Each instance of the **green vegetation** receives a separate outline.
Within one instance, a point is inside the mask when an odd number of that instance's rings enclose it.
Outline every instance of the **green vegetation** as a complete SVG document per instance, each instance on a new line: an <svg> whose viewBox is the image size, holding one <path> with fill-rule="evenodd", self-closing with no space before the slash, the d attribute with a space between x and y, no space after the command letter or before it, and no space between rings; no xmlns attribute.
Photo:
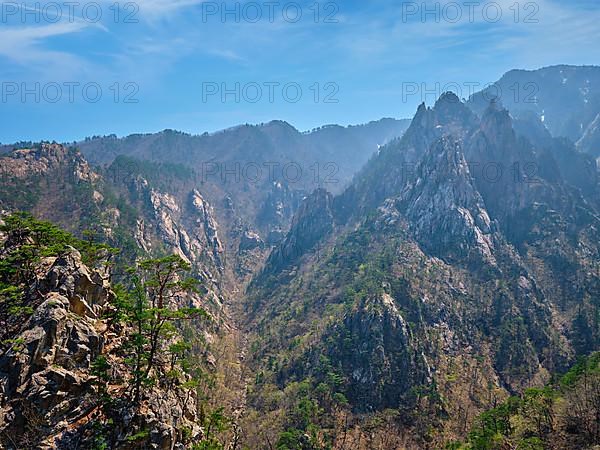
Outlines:
<svg viewBox="0 0 600 450"><path fill-rule="evenodd" d="M191 449L194 450L224 450L225 448L224 444L217 438L218 434L228 429L230 420L224 413L224 408L217 408L217 409L208 414L202 416L202 426L205 431L202 441L192 444Z"/></svg>
<svg viewBox="0 0 600 450"><path fill-rule="evenodd" d="M193 170L183 165L170 163L161 163L144 160L140 160L119 154L108 169L110 175L118 179L122 179L134 176L140 176L146 179L151 185L163 190L169 187L175 182L188 181L193 179L195 175Z"/></svg>
<svg viewBox="0 0 600 450"><path fill-rule="evenodd" d="M479 415L469 433L467 441L449 443L446 448L456 450L497 450L508 448L523 450L542 450L548 448L585 448L600 444L600 359L600 352L581 359L553 385L542 388L527 389L520 397L511 397L501 404Z"/></svg>
<svg viewBox="0 0 600 450"><path fill-rule="evenodd" d="M29 210L33 208L41 198L42 190L39 185L42 179L38 176L32 176L28 183L24 183L13 175L2 172L0 175L0 198L5 199L9 199L17 203L17 208L24 210Z"/></svg>
<svg viewBox="0 0 600 450"><path fill-rule="evenodd" d="M272 431L282 430L276 434L275 448L279 450L327 450L332 448L336 425L335 418L348 408L348 401L341 391L344 386L344 379L333 367L328 357L322 356L316 365L314 376L301 380L290 382L281 390L266 381L264 372L260 372L255 379L258 389L261 393L262 401L281 412L282 422L278 423L276 428L274 423L268 424Z"/></svg>
<svg viewBox="0 0 600 450"><path fill-rule="evenodd" d="M197 414L199 427L203 429L202 436L192 436L192 429L181 427L181 439L192 448L204 450L222 450L226 447L223 435L230 425L230 419L226 416L224 408L209 400L209 392L214 386L211 376L203 368L200 329L211 321L209 314L202 308L187 306L190 296L199 292L197 280L189 276L191 266L176 254L164 257L141 260L126 271L126 284L112 286L116 294L106 311L104 319L110 331L120 337L115 348L96 357L91 363L90 372L98 414L87 426L91 449L109 449L119 438L121 417L131 411L133 420L125 440L133 446L146 446L151 435L151 429L145 418L145 408L141 405L157 396L170 395L190 404ZM24 351L24 339L12 337L21 329L24 317L33 314L43 296L31 295L30 290L46 258L64 257L76 249L82 256L82 262L91 267L103 266L117 250L94 242L97 232L84 232L85 239L79 239L49 222L41 221L26 213L17 213L6 217L0 231L6 236L0 260L0 340L3 350L10 349L16 353Z"/></svg>
<svg viewBox="0 0 600 450"><path fill-rule="evenodd" d="M176 367L183 357L188 347L182 342L169 343L179 335L175 325L178 321L207 316L206 310L197 308L186 308L178 307L176 300L186 294L196 291L196 279L182 277L191 267L176 254L163 258L146 260L139 263L136 268L131 268L128 272L132 280L130 289L121 291L116 303L118 319L127 326L129 332L123 348L129 353L126 361L132 372L132 389L133 401L136 406L140 405L142 387L154 385L158 376L174 378L178 373ZM158 367L157 358L159 353L169 355L170 365L163 367Z"/></svg>
<svg viewBox="0 0 600 450"><path fill-rule="evenodd" d="M4 233L9 237L4 246L4 255L0 260L0 318L1 340L11 331L14 325L19 323L20 318L28 316L33 313L35 305L23 303L25 290L34 278L36 268L43 258L52 257L58 257L67 253L74 248L80 251L84 263L93 266L106 259L107 255L113 254L115 250L105 245L96 243L91 240L82 240L63 230L49 222L38 220L28 213L15 213L4 218L4 224L0 226L0 232Z"/></svg>
<svg viewBox="0 0 600 450"><path fill-rule="evenodd" d="M125 330L125 337L118 350L127 369L126 384L126 396L117 402L107 394L104 384L119 381L110 378L110 363L102 354L94 361L93 368L99 382L97 388L100 405L108 416L114 416L118 410L128 406L132 407L139 422L132 435L128 438L142 445L148 438L143 422L142 403L150 397L152 392L162 395L155 390L171 391L179 396L184 392L189 392L183 397L194 402L198 415L198 423L205 431L199 442L189 442L191 430L183 427L181 431L182 438L196 450L222 450L221 434L228 428L229 422L222 407L209 408L207 393L203 390L206 386L208 377L201 361L194 352L198 340L194 338L192 330L198 330L202 324L211 321L209 314L202 308L182 306L190 294L198 293L198 284L196 279L187 276L192 267L177 255L143 260L127 270L129 281L128 286L115 286L116 296L114 307L108 318L114 328Z"/></svg>
<svg viewBox="0 0 600 450"><path fill-rule="evenodd" d="M285 416L284 431L280 433L276 446L277 450L325 450L331 448L331 441L325 428L329 428L332 424L327 422L325 408L325 399L331 400L331 388L322 382L316 390L311 380L305 380L299 383L290 383L285 390L286 397L292 399ZM331 409L326 412L333 412Z"/></svg>

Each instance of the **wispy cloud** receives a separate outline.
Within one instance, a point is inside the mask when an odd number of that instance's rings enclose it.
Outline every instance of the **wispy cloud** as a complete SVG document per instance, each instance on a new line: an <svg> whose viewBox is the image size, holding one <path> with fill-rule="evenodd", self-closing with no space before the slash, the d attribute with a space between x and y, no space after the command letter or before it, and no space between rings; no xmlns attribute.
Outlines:
<svg viewBox="0 0 600 450"><path fill-rule="evenodd" d="M81 60L78 56L67 52L49 49L44 45L47 39L81 32L90 25L78 21L70 23L64 22L39 26L14 26L0 29L0 56L9 60L11 65L19 65L30 71L38 67L50 72L57 70L68 70L72 71L80 64Z"/></svg>

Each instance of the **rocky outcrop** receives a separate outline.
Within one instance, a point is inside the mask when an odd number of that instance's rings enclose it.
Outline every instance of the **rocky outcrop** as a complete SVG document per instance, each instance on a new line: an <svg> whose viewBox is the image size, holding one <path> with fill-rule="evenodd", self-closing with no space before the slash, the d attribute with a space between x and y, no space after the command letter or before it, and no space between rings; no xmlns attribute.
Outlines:
<svg viewBox="0 0 600 450"><path fill-rule="evenodd" d="M110 417L104 417L105 411L99 407L98 383L102 383L94 369L94 363L101 354L106 359L115 380L105 389L116 399L126 398L128 370L122 353L118 350L120 341L119 328L110 328L105 313L111 310L114 297L106 274L97 270L92 270L82 263L80 253L72 248L61 256L42 259L36 268L35 277L24 295L24 305L32 308L33 313L19 324L16 331L2 344L9 347L0 356L0 446L7 449L38 448L42 449L91 448L98 443L98 429L110 422L112 431L107 438L113 448L130 449L132 445L125 437L131 434L132 427L148 430L147 448L171 450L182 447L182 428L190 430L185 438L203 435L198 424L194 402L189 400L193 394L183 393L156 385L147 389L144 395L145 401L141 416L125 403L114 408Z"/></svg>
<svg viewBox="0 0 600 450"><path fill-rule="evenodd" d="M4 177L14 177L18 179L22 179L33 175L42 176L47 175L52 171L62 168L66 166L72 168L72 174L76 179L89 182L97 180L100 177L92 171L88 163L78 151L63 146L58 144L42 143L39 147L30 149L22 149L16 150L1 159L0 170L0 175Z"/></svg>
<svg viewBox="0 0 600 450"><path fill-rule="evenodd" d="M273 378L278 385L308 379L321 382L319 370L339 375L337 387L346 395L352 408L361 412L400 408L453 424L453 413L464 408L475 414L496 395L504 397L547 382L551 373L563 371L580 349L593 350L600 340L591 319L597 311L599 222L593 185L596 177L587 170L589 159L538 129L529 134L515 131L511 115L497 103L488 104L479 119L453 96L446 93L432 109L421 105L405 136L381 149L343 194L333 199L331 226L327 202L309 198L300 209L284 242L274 250L265 269L277 274L287 261L295 261L279 276L255 278L249 300L254 322L259 329L257 365L267 373L277 367ZM431 398L452 399L452 404L435 400L427 405L412 402L415 391ZM321 243L323 258L310 257L316 241Z"/></svg>
<svg viewBox="0 0 600 450"><path fill-rule="evenodd" d="M193 190L189 195L189 204L182 203L172 194L152 189L145 188L149 200L159 239L185 260L191 263L203 261L206 257L221 271L224 267L223 255L224 249L218 234L218 226L211 207L198 190ZM151 244L146 237L146 228L143 221L138 221L136 236L141 248L150 248Z"/></svg>
<svg viewBox="0 0 600 450"><path fill-rule="evenodd" d="M195 238L204 245L200 244L200 246L208 249L216 264L221 269L225 268L223 258L224 248L222 243L219 238L218 231L218 226L212 208L202 196L198 190L194 190L191 194L191 202L196 213L195 218L196 227L194 231Z"/></svg>
<svg viewBox="0 0 600 450"><path fill-rule="evenodd" d="M80 253L73 248L70 252L55 259L50 258L43 261L44 266L49 264L49 270L36 280L30 289L32 293L48 293L55 292L68 299L70 311L78 315L96 319L100 317L101 313L113 299L114 295L110 289L108 274L96 270L90 271L87 266L83 264Z"/></svg>
<svg viewBox="0 0 600 450"><path fill-rule="evenodd" d="M476 189L461 147L459 143L443 137L432 146L421 162L416 172L415 181L409 184L398 201L399 207L409 221L418 241L424 249L440 257L448 257L452 260L467 260L477 254L476 263L484 262L495 265L493 236L494 226L486 209L482 198Z"/></svg>
<svg viewBox="0 0 600 450"><path fill-rule="evenodd" d="M141 218L136 220L136 224L135 229L133 235L136 242L139 247L145 252L149 253L152 249L152 242L146 227L145 221Z"/></svg>
<svg viewBox="0 0 600 450"><path fill-rule="evenodd" d="M591 123L587 127L581 138L577 141L577 145L578 149L591 155L595 158L600 158L600 112Z"/></svg>
<svg viewBox="0 0 600 450"><path fill-rule="evenodd" d="M165 246L172 251L180 256L189 263L201 265L204 270L216 269L221 272L225 267L224 256L224 246L219 236L219 227L212 207L197 189L182 192L179 188L170 192L157 189L151 186L147 180L140 176L134 176L125 181L133 199L140 202L139 207L143 211L148 213L144 216L137 218L135 226L132 231L137 245L145 251L151 251Z"/></svg>
<svg viewBox="0 0 600 450"><path fill-rule="evenodd" d="M348 382L346 391L350 401L364 411L403 407L410 405L413 401L411 389L418 385L428 385L431 381L431 373L425 357L420 351L406 321L396 305L396 300L384 292L380 297L368 298L359 303L352 311L346 314L341 323L333 326L326 338L335 343L333 347L325 350L330 358L339 362L343 373L347 376Z"/></svg>
<svg viewBox="0 0 600 450"><path fill-rule="evenodd" d="M298 209L305 195L304 191L291 188L287 182L278 181L274 181L264 186L268 193L264 202L261 206L257 219L257 224L260 229L266 230L267 235L270 236L269 242L273 245L280 243L282 235L276 231L283 229L287 229L295 213Z"/></svg>
<svg viewBox="0 0 600 450"><path fill-rule="evenodd" d="M149 193L151 205L154 212L154 217L158 227L159 234L163 241L167 244L184 259L190 262L190 240L187 232L179 227L175 218L180 214L180 208L176 200L173 195L166 193L162 193L155 190L151 189Z"/></svg>
<svg viewBox="0 0 600 450"><path fill-rule="evenodd" d="M239 250L241 252L249 251L257 248L261 248L265 245L259 234L253 231L247 230L242 235L240 243Z"/></svg>
<svg viewBox="0 0 600 450"><path fill-rule="evenodd" d="M334 220L332 206L332 195L323 189L318 189L305 199L293 221L291 228L283 242L273 250L266 264L265 271L270 272L276 272L286 267L292 266L303 255L313 249L315 245L333 229Z"/></svg>
<svg viewBox="0 0 600 450"><path fill-rule="evenodd" d="M427 107L424 103L419 106L409 127L401 139L396 140L381 148L377 156L368 163L345 191L334 199L336 221L340 223L356 220L371 212L387 199L398 195L415 176L415 170L420 160L434 142L444 136L453 135L455 139L462 139L477 122L476 116L452 93L444 93L432 108Z"/></svg>
<svg viewBox="0 0 600 450"><path fill-rule="evenodd" d="M34 313L20 326L19 332L10 338L11 346L0 358L0 428L10 440L4 441L8 448L17 441L30 448L56 448L56 439L72 428L74 424L93 410L95 406L93 382L91 371L92 362L103 352L106 340L102 333L103 326L99 318L114 296L105 275L97 271L90 271L81 261L78 250L72 249L67 253L57 258L47 258L41 262L34 281L25 295L27 304L35 307Z"/></svg>

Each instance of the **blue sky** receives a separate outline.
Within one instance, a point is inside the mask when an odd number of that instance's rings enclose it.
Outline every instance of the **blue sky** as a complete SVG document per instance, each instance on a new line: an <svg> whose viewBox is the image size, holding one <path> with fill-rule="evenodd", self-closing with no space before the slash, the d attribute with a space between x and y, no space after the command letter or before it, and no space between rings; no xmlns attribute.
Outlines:
<svg viewBox="0 0 600 450"><path fill-rule="evenodd" d="M196 0L80 1L78 6L41 0L25 3L3 2L0 17L0 121L0 143L22 140L76 140L93 135L153 132L168 128L194 133L217 130L241 123L258 123L280 118L303 130L330 123L348 124L363 123L383 117L411 117L420 101L431 103L447 83L458 85L464 98L475 83L482 87L512 68L532 69L555 64L600 64L600 4L595 0L538 0L534 2L509 0L479 0L479 5L467 6L468 1L404 2L390 0L327 2L225 2L230 14L224 15L223 3ZM410 87L417 94L402 95ZM223 100L222 87L230 91Z"/></svg>

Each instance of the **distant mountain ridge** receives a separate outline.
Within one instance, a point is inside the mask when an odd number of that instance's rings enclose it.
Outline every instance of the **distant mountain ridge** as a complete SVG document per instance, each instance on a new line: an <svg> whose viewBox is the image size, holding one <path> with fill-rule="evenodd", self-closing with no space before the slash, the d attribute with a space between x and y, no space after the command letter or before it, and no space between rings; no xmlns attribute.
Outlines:
<svg viewBox="0 0 600 450"><path fill-rule="evenodd" d="M387 118L361 125L350 126L328 125L302 133L286 122L277 120L258 125L241 125L212 133L195 135L169 130L158 133L132 135L122 138L111 136L90 138L76 144L92 164L108 164L118 155L125 155L139 158L159 161L168 159L172 162L181 162L191 165L217 160L221 162L272 161L305 163L334 162L340 166L341 183L347 180L349 176L346 171L360 167L378 147L402 135L410 121ZM261 144L264 148L252 148L252 144Z"/></svg>
<svg viewBox="0 0 600 450"><path fill-rule="evenodd" d="M559 65L533 70L513 70L506 73L495 83L482 91L471 96L468 103L475 111L481 114L490 100L497 98L500 103L510 111L512 115L518 118L529 112L533 112L554 137L567 137L573 142L578 142L585 136L596 132L600 110L600 66L580 66ZM596 157L600 156L600 149L588 138L581 143L581 149Z"/></svg>

